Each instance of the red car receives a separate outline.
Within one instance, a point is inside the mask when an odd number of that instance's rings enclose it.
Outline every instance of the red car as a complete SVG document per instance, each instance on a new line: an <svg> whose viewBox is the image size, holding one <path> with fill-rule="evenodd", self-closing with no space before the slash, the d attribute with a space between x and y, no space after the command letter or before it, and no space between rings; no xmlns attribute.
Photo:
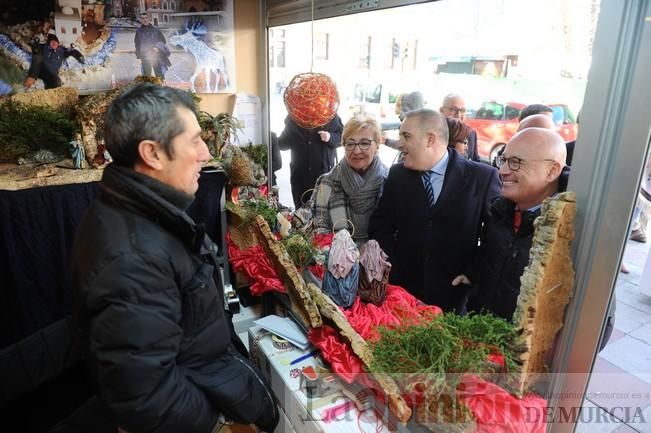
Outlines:
<svg viewBox="0 0 651 433"><path fill-rule="evenodd" d="M477 111L469 111L464 122L477 131L477 146L479 155L482 160L488 162L492 161L500 150L517 131L520 112L527 105L522 103L514 102L501 103L496 101L485 101ZM566 104L547 104L553 111L553 119L558 133L567 141L575 140L579 129L574 116Z"/></svg>

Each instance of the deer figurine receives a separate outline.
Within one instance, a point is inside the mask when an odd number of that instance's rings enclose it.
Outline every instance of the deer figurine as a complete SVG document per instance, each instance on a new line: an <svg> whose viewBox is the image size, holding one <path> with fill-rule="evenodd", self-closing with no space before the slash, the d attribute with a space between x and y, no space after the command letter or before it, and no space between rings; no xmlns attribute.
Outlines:
<svg viewBox="0 0 651 433"><path fill-rule="evenodd" d="M210 81L212 71L216 75L215 82L214 91L218 91L220 86L220 77L223 81L223 88L229 88L229 82L225 61L223 54L217 50L210 47L198 37L207 33L207 28L203 23L197 22L193 22L191 26L185 25L185 32L181 34L177 33L170 37L170 43L182 47L186 52L190 52L194 56L196 65L194 72L190 79L192 90L195 91L195 81L198 75L203 71L205 72L206 88L207 93L211 91Z"/></svg>

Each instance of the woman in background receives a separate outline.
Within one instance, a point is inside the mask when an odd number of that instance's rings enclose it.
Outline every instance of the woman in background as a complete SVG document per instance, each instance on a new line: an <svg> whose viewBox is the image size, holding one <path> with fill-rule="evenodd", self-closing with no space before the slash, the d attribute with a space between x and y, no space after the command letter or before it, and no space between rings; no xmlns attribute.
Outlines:
<svg viewBox="0 0 651 433"><path fill-rule="evenodd" d="M468 140L471 130L469 126L456 118L446 117L449 134L448 147L455 149L462 156L467 159L469 159L468 152Z"/></svg>

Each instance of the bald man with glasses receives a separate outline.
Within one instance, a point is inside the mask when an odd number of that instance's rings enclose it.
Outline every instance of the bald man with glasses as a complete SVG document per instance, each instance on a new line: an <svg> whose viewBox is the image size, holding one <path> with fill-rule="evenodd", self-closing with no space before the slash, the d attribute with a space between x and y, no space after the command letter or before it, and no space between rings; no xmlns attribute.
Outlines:
<svg viewBox="0 0 651 433"><path fill-rule="evenodd" d="M563 138L553 130L537 127L527 127L512 137L502 154L496 158L502 183L501 195L491 203L488 217L482 230L478 269L474 273L473 290L468 305L468 310L478 312L484 310L511 321L514 313L520 289L520 279L528 262L534 231L534 221L540 214L542 203L545 199L566 190L570 167L566 165L566 147ZM613 298L607 314L606 325L599 344L599 350L603 349L611 336L615 319L615 302Z"/></svg>
<svg viewBox="0 0 651 433"><path fill-rule="evenodd" d="M502 183L501 194L491 204L488 217L482 230L478 272L475 272L474 291L469 302L469 310L480 311L484 309L508 320L512 319L520 289L520 278L528 261L534 230L533 222L539 214L543 200L565 189L569 172L565 165L566 149L562 137L555 132L544 128L530 127L518 132L508 143L502 155L496 158Z"/></svg>

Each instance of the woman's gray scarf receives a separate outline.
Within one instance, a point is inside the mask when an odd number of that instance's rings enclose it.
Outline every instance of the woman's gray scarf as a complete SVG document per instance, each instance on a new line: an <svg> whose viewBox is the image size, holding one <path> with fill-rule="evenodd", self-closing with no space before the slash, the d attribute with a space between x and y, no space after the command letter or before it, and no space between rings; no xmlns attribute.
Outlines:
<svg viewBox="0 0 651 433"><path fill-rule="evenodd" d="M354 227L354 239L366 239L368 235L368 225L371 214L375 209L379 201L384 181L388 174L388 170L376 155L366 172L362 176L347 164L345 159L331 172L332 180L340 183L345 194L345 210L342 215L351 220ZM342 222L332 221L333 224L337 223L338 227L345 227L349 224ZM340 209L335 210L331 207L331 215L334 216L340 213Z"/></svg>

